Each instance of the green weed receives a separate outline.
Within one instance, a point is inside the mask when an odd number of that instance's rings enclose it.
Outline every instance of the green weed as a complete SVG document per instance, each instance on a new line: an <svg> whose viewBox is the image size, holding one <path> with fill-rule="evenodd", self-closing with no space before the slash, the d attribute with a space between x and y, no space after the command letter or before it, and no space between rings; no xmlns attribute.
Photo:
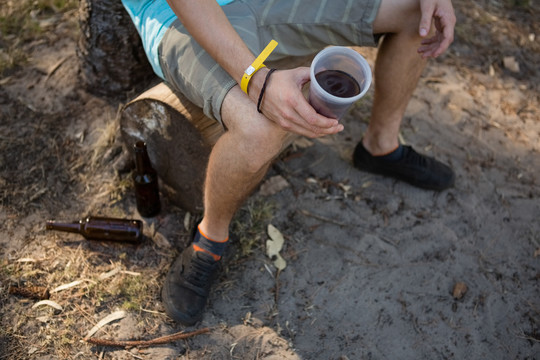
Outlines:
<svg viewBox="0 0 540 360"><path fill-rule="evenodd" d="M0 1L0 76L4 75L10 70L26 64L27 58L26 53L22 47L27 42L31 40L36 40L42 37L45 33L44 29L40 26L40 21L52 16L57 16L63 13L76 8L78 5L78 1L72 0L23 0L19 1Z"/></svg>
<svg viewBox="0 0 540 360"><path fill-rule="evenodd" d="M243 206L233 220L232 227L232 232L237 239L240 246L240 256L246 256L252 253L255 248L261 243L261 239L266 238L266 227L273 216L275 205L264 198L250 198L244 208Z"/></svg>

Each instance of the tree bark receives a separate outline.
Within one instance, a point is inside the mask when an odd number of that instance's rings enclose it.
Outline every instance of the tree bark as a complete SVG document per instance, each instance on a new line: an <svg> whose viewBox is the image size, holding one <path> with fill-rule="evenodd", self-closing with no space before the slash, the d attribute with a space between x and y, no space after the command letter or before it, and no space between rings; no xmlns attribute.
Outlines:
<svg viewBox="0 0 540 360"><path fill-rule="evenodd" d="M81 81L86 90L95 95L116 98L121 98L126 96L128 92L138 92L149 85L153 80L157 79L145 55L140 38L128 14L125 10L120 0L80 0L79 16L80 34L77 52L79 63Z"/></svg>

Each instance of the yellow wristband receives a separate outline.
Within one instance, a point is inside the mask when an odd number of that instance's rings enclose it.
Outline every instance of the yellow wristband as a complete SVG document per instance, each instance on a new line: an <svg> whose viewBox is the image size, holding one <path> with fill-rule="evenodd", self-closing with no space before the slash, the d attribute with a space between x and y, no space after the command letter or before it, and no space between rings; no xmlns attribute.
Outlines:
<svg viewBox="0 0 540 360"><path fill-rule="evenodd" d="M247 94L248 89L248 85L251 78L256 72L265 66L263 63L272 52L278 44L275 40L271 40L265 48L254 61L245 71L242 78L241 83L241 89Z"/></svg>

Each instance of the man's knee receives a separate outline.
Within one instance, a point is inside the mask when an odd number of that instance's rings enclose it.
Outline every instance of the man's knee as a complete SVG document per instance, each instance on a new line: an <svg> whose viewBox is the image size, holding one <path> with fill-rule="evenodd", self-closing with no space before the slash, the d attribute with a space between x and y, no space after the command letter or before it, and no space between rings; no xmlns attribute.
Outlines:
<svg viewBox="0 0 540 360"><path fill-rule="evenodd" d="M239 140L237 147L246 157L248 169L247 170L255 173L267 165L278 156L287 143L288 138L287 133L275 126L254 126L237 129L234 137ZM261 121L261 119L253 119L253 121Z"/></svg>
<svg viewBox="0 0 540 360"><path fill-rule="evenodd" d="M411 34L418 35L418 27L421 17L420 0L382 0L379 9L378 13L373 24L374 33L378 34L391 33L410 32Z"/></svg>
<svg viewBox="0 0 540 360"><path fill-rule="evenodd" d="M262 115L258 113L252 101L245 96L237 86L228 93L223 103L222 110L222 119L227 128L228 135L233 139L235 145L232 151L238 151L239 156L245 157L248 168L247 171L257 172L260 168L265 166L277 156L290 141L290 135L285 131Z"/></svg>

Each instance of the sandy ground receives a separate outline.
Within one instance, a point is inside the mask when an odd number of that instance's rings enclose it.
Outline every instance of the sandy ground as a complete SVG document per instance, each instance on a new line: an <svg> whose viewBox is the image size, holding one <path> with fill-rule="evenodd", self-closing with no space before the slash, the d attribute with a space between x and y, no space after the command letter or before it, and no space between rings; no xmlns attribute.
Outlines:
<svg viewBox="0 0 540 360"><path fill-rule="evenodd" d="M0 80L1 110L0 139L2 143L0 183L3 189L0 213L1 305L0 359L460 359L540 359L540 155L539 46L530 29L513 22L496 22L504 31L490 33L489 26L481 28L485 49L464 35L486 13L481 8L457 2L462 24L454 47L446 56L429 64L406 113L402 129L402 141L451 165L457 173L456 187L442 192L424 191L390 179L357 171L351 165L351 153L368 122L372 91L343 120L347 130L338 136L298 143L279 158L264 180L283 185L260 188L238 214L225 267L211 294L207 311L201 323L185 329L166 318L159 300L160 285L174 256L188 243L189 214L163 199L163 211L157 218L144 219L146 239L140 246L89 242L75 235L44 231L47 218L75 220L89 213L138 219L129 173L119 171L120 147L115 126L119 101L94 97L81 89L77 81L76 36L64 17L45 40L28 45L31 62ZM162 345L122 348L92 345L83 340L93 326L110 314L123 310L122 318L102 326L92 337L119 340L146 339L209 327L211 332ZM50 300L63 308L59 311L48 305L34 307L37 301L8 293L9 286L44 286L51 290ZM287 265L279 272L267 254L267 225L272 224L286 239L280 253ZM522 68L514 72L502 59L512 55ZM517 51L517 28L530 44ZM360 48L360 52L372 62L377 50ZM457 283L467 286L463 294L453 294Z"/></svg>

